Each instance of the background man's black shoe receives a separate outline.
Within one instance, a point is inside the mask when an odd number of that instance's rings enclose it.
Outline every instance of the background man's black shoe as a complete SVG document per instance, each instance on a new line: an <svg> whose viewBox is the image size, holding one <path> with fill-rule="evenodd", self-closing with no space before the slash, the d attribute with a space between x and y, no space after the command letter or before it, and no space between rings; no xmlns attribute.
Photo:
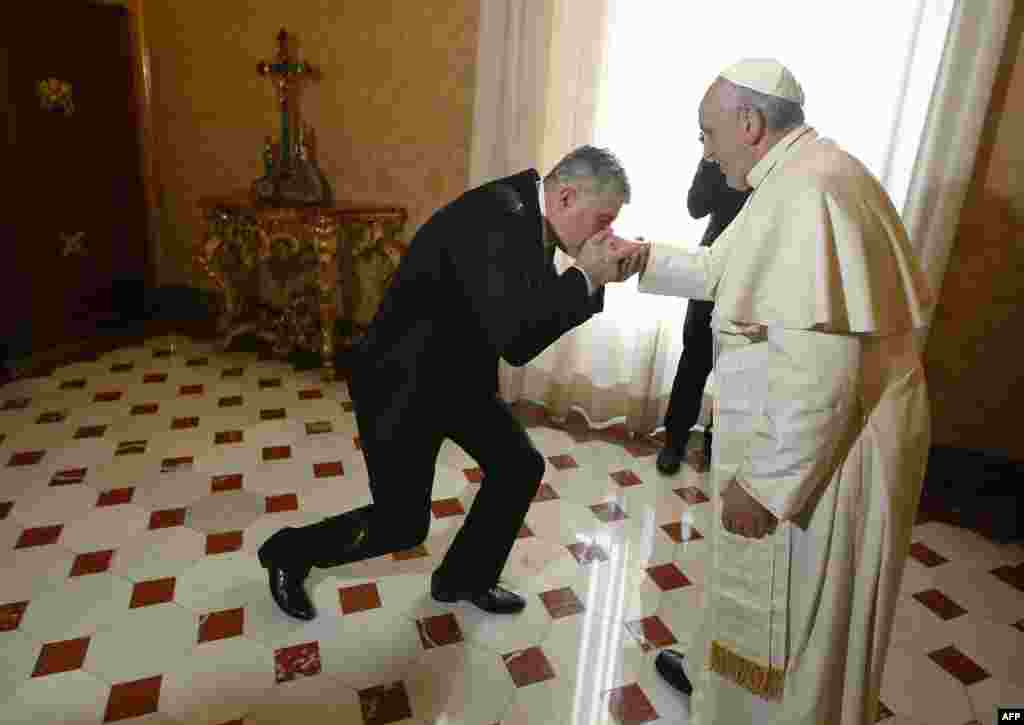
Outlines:
<svg viewBox="0 0 1024 725"><path fill-rule="evenodd" d="M685 673L683 663L684 655L674 650L665 649L658 653L655 663L657 672L672 686L686 695L692 695L692 685Z"/></svg>
<svg viewBox="0 0 1024 725"><path fill-rule="evenodd" d="M485 612L504 614L520 612L527 604L523 597L496 584L492 587L481 592L467 592L445 586L435 570L432 576L431 583L431 595L435 600L447 603L451 603L463 600L470 601Z"/></svg>
<svg viewBox="0 0 1024 725"><path fill-rule="evenodd" d="M656 466L659 472L666 475L672 475L678 472L685 455L685 451L679 451L675 447L666 445L659 453L656 460Z"/></svg>

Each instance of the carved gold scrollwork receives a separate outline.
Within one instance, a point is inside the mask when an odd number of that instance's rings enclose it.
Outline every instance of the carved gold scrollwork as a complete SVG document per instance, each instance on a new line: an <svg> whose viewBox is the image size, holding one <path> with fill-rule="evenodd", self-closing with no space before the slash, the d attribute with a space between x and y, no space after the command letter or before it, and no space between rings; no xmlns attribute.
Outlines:
<svg viewBox="0 0 1024 725"><path fill-rule="evenodd" d="M76 254L83 256L87 255L87 250L84 244L85 232L78 232L71 234L59 233L63 245L62 252L62 256L67 257Z"/></svg>
<svg viewBox="0 0 1024 725"><path fill-rule="evenodd" d="M72 85L68 82L53 78L49 78L38 82L37 87L37 94L42 108L47 111L60 110L67 116L74 114L73 89Z"/></svg>

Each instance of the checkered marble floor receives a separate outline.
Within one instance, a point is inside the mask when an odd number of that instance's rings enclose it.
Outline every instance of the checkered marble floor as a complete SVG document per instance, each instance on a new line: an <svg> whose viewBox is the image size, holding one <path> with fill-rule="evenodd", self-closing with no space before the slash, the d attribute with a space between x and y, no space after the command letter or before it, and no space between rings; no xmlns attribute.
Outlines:
<svg viewBox="0 0 1024 725"><path fill-rule="evenodd" d="M429 579L472 503L482 478L476 463L447 442L438 461L430 538L418 549L310 574L306 585L321 615L310 623L291 620L273 605L255 550L281 526L307 524L371 500L347 387L251 354L219 354L208 344L162 337L0 389L0 722L35 723L259 724L578 725L688 722L688 701L661 681L653 668L659 648L687 648L697 622L708 520L706 476L689 464L673 478L655 472L655 442L631 439L616 426L598 435L577 427L544 425L536 409L521 413L533 439L550 464L502 579L530 597L525 612L511 616L486 615L468 604L442 605L429 598ZM969 531L932 521L917 526L897 617L879 719L897 725L961 725L992 722L995 705L1024 704L1024 547L996 545Z"/></svg>

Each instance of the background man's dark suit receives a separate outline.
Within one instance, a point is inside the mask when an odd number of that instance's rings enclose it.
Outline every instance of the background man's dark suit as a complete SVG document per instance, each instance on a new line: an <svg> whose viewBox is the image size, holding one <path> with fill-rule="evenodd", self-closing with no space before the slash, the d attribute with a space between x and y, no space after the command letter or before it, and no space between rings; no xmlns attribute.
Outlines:
<svg viewBox="0 0 1024 725"><path fill-rule="evenodd" d="M713 301L689 300L683 330L684 345L674 381L665 420L667 446L673 447L682 454L690 432L699 417L704 387L713 365L713 338L710 326L714 305ZM712 214L701 242L701 246L711 246L714 241L736 216L749 196L750 191L737 191L728 186L726 179L717 164L702 159L689 191L687 199L688 211L695 220Z"/></svg>
<svg viewBox="0 0 1024 725"><path fill-rule="evenodd" d="M588 296L586 278L575 268L559 276L544 246L537 171L528 170L469 191L433 215L417 232L366 335L356 351L350 384L362 447L368 468L373 504L290 532L286 555L294 568L327 567L414 547L426 539L431 517L431 494L436 458L444 438L450 438L478 462L484 473L481 489L437 574L457 588L473 591L496 584L542 477L546 462L498 395L498 358L523 366L566 332L603 309L603 288ZM360 540L355 522L367 522L367 534Z"/></svg>

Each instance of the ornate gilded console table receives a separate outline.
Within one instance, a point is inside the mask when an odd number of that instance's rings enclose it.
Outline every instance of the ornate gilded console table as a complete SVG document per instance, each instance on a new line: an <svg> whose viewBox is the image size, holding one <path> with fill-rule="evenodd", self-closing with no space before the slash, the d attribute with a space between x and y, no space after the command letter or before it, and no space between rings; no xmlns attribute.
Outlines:
<svg viewBox="0 0 1024 725"><path fill-rule="evenodd" d="M207 231L194 250L194 262L223 293L223 309L216 323L225 349L241 334L252 333L272 343L275 354L285 356L296 350L320 352L325 380L334 379L335 323L341 321L345 330L338 343L352 345L366 330L407 247L398 240L407 219L406 209L337 203L329 206L280 207L258 203L245 196L206 199L200 200Z"/></svg>

